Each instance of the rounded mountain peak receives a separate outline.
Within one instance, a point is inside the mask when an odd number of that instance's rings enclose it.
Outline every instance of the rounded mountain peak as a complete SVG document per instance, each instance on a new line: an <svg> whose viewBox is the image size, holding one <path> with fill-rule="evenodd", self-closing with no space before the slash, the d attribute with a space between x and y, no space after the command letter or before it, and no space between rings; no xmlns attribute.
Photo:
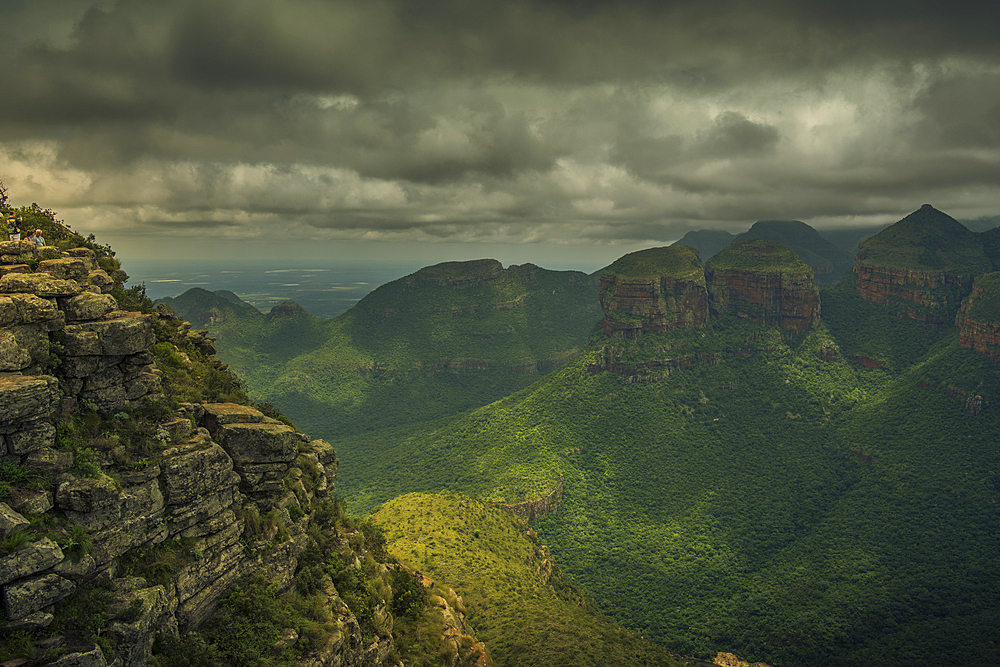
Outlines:
<svg viewBox="0 0 1000 667"><path fill-rule="evenodd" d="M703 283L702 267L698 250L686 245L669 246L649 248L624 255L603 270L601 275L613 275L620 278L635 279L666 277L683 278L695 278Z"/></svg>
<svg viewBox="0 0 1000 667"><path fill-rule="evenodd" d="M926 203L920 208L859 245L858 260L866 265L883 266L902 269L949 270L972 275L991 270L992 266L986 254L979 236L950 216Z"/></svg>
<svg viewBox="0 0 1000 667"><path fill-rule="evenodd" d="M812 269L795 252L784 246L772 241L760 239L744 239L729 246L714 256L706 265L706 271L737 270L765 273L805 273L812 274Z"/></svg>
<svg viewBox="0 0 1000 667"><path fill-rule="evenodd" d="M442 286L468 286L499 278L503 272L503 265L496 259L478 259L477 260L445 262L422 268L411 276L417 281Z"/></svg>

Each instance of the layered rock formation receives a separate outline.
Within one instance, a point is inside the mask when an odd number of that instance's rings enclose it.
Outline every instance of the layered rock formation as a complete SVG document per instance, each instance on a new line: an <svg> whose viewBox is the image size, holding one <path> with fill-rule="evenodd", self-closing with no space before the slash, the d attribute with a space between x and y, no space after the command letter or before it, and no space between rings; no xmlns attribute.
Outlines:
<svg viewBox="0 0 1000 667"><path fill-rule="evenodd" d="M214 354L213 339L175 317L166 305L149 314L120 311L112 292L116 279L95 268L96 254L84 247L59 255L54 247L32 256L33 243L0 246L4 270L0 282L0 460L17 481L0 483L0 599L3 605L0 640L20 631L38 639L36 664L145 666L155 637L197 628L210 619L228 588L243 575L260 571L276 591L291 589L300 554L313 540L315 511L332 488L337 462L332 447L252 408L231 403L183 403L155 428L154 443L127 441L129 431L113 429L164 403L160 389L168 366L158 367L153 347L158 335L173 341L156 348L173 373L191 372L195 357L202 368L226 369ZM374 632L363 628L331 584L325 598L337 631L303 663L316 666L386 664L392 651L392 616L384 602L371 610L379 621ZM61 605L100 588L114 598L95 620L103 644L73 644L62 634L48 634ZM178 564L165 583L155 583L134 574L165 555ZM103 424L101 434L88 442L72 434L86 425ZM37 266L10 263L30 258ZM39 533L37 524L53 527Z"/></svg>
<svg viewBox="0 0 1000 667"><path fill-rule="evenodd" d="M313 441L251 408L230 404L182 405L180 427L173 426L176 443L165 450L160 463L132 469L115 466L110 455L97 477L80 477L67 473L74 454L43 446L44 437L20 460L53 484L49 499L71 522L86 529L93 546L84 559L73 563L52 540L42 539L0 559L6 628L39 629L52 622L50 606L98 577L110 581L127 604L141 599L143 614L130 624L113 624L117 664L142 665L148 660L154 635L198 627L210 617L225 590L245 572L260 570L279 588L287 588L292 580L314 500L326 496L336 473L336 460L331 447L323 441ZM139 559L169 540L184 541L187 551L198 555L166 585L151 586L140 580L120 576L118 559L130 553ZM245 516L277 506L292 536L288 541L261 549L246 533ZM56 402L56 384L43 378L5 385L5 394L17 393L18 405L37 407L42 414ZM10 528L29 523L21 514L0 502L0 511ZM8 460L18 450L7 437ZM49 466L31 465L33 459L53 461ZM300 519L295 521L288 510L294 506Z"/></svg>
<svg viewBox="0 0 1000 667"><path fill-rule="evenodd" d="M604 313L601 325L607 336L635 339L643 333L704 326L708 312L708 296L703 273L697 250L684 245L646 249L626 255L612 264L601 273L599 301Z"/></svg>
<svg viewBox="0 0 1000 667"><path fill-rule="evenodd" d="M977 278L967 299L963 301L956 319L956 326L959 331L959 343L1000 363L1000 272L990 272Z"/></svg>
<svg viewBox="0 0 1000 667"><path fill-rule="evenodd" d="M926 203L919 209L860 245L854 267L857 278L857 291L865 300L883 306L900 317L906 317L937 326L950 325L962 300L971 290L975 276L993 269L980 236L970 231L954 219Z"/></svg>
<svg viewBox="0 0 1000 667"><path fill-rule="evenodd" d="M761 240L748 240L735 243L719 253L706 265L705 274L710 298L709 309L713 317L732 315L763 324L802 331L812 328L819 322L820 314L819 292L814 283L812 269L790 250L773 242Z"/></svg>

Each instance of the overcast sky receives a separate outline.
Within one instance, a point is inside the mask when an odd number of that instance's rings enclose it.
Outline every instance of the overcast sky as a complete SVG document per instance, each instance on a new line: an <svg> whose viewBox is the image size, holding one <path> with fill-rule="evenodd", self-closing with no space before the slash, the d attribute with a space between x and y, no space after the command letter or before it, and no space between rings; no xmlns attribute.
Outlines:
<svg viewBox="0 0 1000 667"><path fill-rule="evenodd" d="M961 220L1000 214L1000 3L922 0L724 1L550 1L288 0L1 0L0 23L4 57L0 73L0 175L16 205L34 202L57 211L73 227L134 255L299 252L303 256L468 258L484 256L546 264L545 257L615 257L636 247L672 242L691 229L744 230L757 219L799 219L821 228L895 221L927 202Z"/></svg>

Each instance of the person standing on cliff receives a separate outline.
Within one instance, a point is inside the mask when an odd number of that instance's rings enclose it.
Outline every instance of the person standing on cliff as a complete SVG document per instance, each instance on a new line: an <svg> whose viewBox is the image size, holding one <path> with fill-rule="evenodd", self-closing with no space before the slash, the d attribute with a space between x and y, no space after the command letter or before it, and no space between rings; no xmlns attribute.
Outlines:
<svg viewBox="0 0 1000 667"><path fill-rule="evenodd" d="M16 216L13 213L9 215L7 222L7 226L10 241L20 241L21 231L20 225L21 223L21 218Z"/></svg>

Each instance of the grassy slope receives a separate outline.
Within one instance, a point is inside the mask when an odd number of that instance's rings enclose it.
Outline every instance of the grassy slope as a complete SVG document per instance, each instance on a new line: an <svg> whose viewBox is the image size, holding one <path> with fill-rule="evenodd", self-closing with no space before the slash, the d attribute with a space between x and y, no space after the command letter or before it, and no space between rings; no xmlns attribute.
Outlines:
<svg viewBox="0 0 1000 667"><path fill-rule="evenodd" d="M791 250L772 241L752 239L735 242L712 257L706 264L706 272L731 269L789 273L811 273L811 268Z"/></svg>
<svg viewBox="0 0 1000 667"><path fill-rule="evenodd" d="M675 246L651 248L627 254L610 265L601 272L627 279L658 279L663 276L692 280L704 284L703 269L696 249L685 245L675 245Z"/></svg>
<svg viewBox="0 0 1000 667"><path fill-rule="evenodd" d="M377 288L347 313L326 322L305 313L271 318L252 313L242 316L228 309L223 296L211 304L199 302L197 312L207 311L211 305L226 312L229 318L219 326L210 326L221 358L247 380L254 396L271 401L306 431L333 441L343 435L437 418L487 403L525 387L579 351L601 313L596 301L596 279L578 272L550 271L530 266L510 267L494 280L459 287L436 284L442 281L481 278L489 261L444 263ZM351 451L341 452L349 470L351 465ZM183 317L190 311L177 308Z"/></svg>
<svg viewBox="0 0 1000 667"><path fill-rule="evenodd" d="M557 567L547 576L551 561L535 535L510 513L470 497L449 493L433 494L412 494L394 499L379 509L373 520L386 527L390 553L401 562L457 589L464 599L467 615L479 638L485 642L497 666L567 665L575 667L615 665L682 665L659 647L623 630L598 613L584 606L584 598L564 580Z"/></svg>
<svg viewBox="0 0 1000 667"><path fill-rule="evenodd" d="M995 508L1000 467L994 439L1000 428L995 408L973 416L948 392L977 391L989 406L1000 405L1000 382L996 366L957 346L954 335L893 318L841 295L841 306L826 312L831 326L792 339L760 327L766 353L673 373L667 380L652 384L625 384L617 376L584 372L597 347L525 391L460 417L417 430L381 433L352 443L371 450L368 467L341 486L357 506L368 506L408 490L453 488L496 499L519 500L551 487L560 472L566 475L566 496L560 511L538 523L539 532L569 575L597 596L602 609L630 628L679 652L708 654L719 649L785 664L811 665L823 660L918 664L983 660L989 647L984 634L995 618L1000 587L988 574L1000 566L1000 529ZM872 354L870 340L909 341L887 370L869 371L848 362L855 354ZM745 322L715 329L734 348L746 343ZM821 344L832 339L842 347L838 361L820 362ZM686 343L664 333L656 338L661 347Z"/></svg>

